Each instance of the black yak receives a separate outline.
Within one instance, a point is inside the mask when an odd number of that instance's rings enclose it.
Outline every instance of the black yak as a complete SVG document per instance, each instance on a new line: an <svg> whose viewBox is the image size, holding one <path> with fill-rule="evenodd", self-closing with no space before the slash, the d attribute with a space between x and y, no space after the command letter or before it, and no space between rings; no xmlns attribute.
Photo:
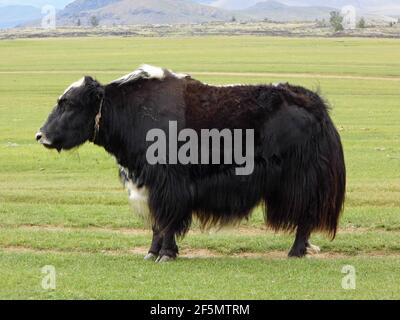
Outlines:
<svg viewBox="0 0 400 320"><path fill-rule="evenodd" d="M311 252L317 252L319 248L310 244L309 238L312 231L324 231L334 238L345 197L345 166L341 140L329 115L327 106L317 94L304 88L287 84L263 85L211 86L194 79L188 75L174 73L169 70L145 65L132 73L105 85L88 76L70 86L58 100L57 104L45 124L35 138L46 147L60 150L66 150L79 146L88 141L102 147L115 157L121 169L120 175L126 185L130 189L131 199L144 203L148 207L153 229L153 238L147 259L166 261L176 258L178 251L175 237L184 236L190 227L193 216L198 218L202 226L220 226L248 218L252 210L259 205L264 207L266 224L275 230L296 231L295 241L289 253L289 257L302 257ZM175 123L178 130L189 129L200 134L200 130L207 129L253 131L253 161L250 174L238 175L237 170L245 165L235 160L225 163L191 161L187 163L171 162L150 163L146 156L151 145L147 135L151 130L158 129L168 132L171 122ZM218 150L207 150L206 158L215 152L223 156L225 139ZM241 140L234 146L246 148L247 140ZM172 156L166 150L165 159ZM180 147L184 141L178 141Z"/></svg>

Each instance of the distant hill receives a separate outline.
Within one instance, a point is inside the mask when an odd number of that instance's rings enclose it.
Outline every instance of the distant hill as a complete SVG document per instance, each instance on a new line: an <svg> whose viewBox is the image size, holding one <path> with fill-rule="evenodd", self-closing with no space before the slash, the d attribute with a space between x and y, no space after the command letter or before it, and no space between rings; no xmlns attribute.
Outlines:
<svg viewBox="0 0 400 320"><path fill-rule="evenodd" d="M393 15L400 15L400 0L322 0L276 0L278 1L291 6L300 6L317 7L322 6L340 9L344 6L350 5L355 6L359 10L366 12L392 16ZM261 0L258 1L254 0L194 0L200 3L212 4L224 9L244 9L253 5L257 2L261 2Z"/></svg>
<svg viewBox="0 0 400 320"><path fill-rule="evenodd" d="M262 20L266 18L277 21L311 21L317 19L328 19L330 11L335 9L327 7L308 7L288 6L276 1L271 1L261 2L247 9L234 11L221 9L190 0L77 0L67 6L58 16L57 25L75 25L79 19L82 25L88 25L92 16L97 17L101 25L157 24L196 23L215 21L230 21L234 15L237 20ZM216 2L204 0L208 3L214 3Z"/></svg>
<svg viewBox="0 0 400 320"><path fill-rule="evenodd" d="M161 24L184 24L220 21L229 21L234 17L239 21L269 20L286 22L291 21L313 21L317 19L329 19L330 11L339 10L326 4L340 4L345 0L328 0L324 2L326 6L299 6L308 3L318 3L313 0L301 0L297 1L283 0L287 3L299 3L299 5L289 5L273 0L261 1L250 7L240 10L230 10L213 7L206 4L219 5L225 3L237 4L237 0L75 0L57 13L57 26L70 26L77 25L79 21L82 26L90 25L92 17L96 17L101 25ZM0 8L0 28L12 27L17 25L28 26L39 26L41 16L40 9L28 6L10 6ZM364 16L371 24L386 24L397 20L376 12L370 12L361 9L357 10L358 17ZM244 0L243 3L254 3L254 0ZM374 2L368 0L370 4Z"/></svg>
<svg viewBox="0 0 400 320"><path fill-rule="evenodd" d="M165 24L188 23L197 23L213 21L226 21L232 19L232 13L224 10L196 3L190 0L77 0L70 4L59 14L57 23L60 25L75 25L79 18L82 24L89 24L91 16L96 16L101 24L108 25L118 24L118 25L141 24Z"/></svg>
<svg viewBox="0 0 400 320"><path fill-rule="evenodd" d="M253 6L247 9L242 10L238 11L255 19L267 19L275 21L311 21L317 19L329 19L330 12L336 9L328 7L319 7L317 6L309 7L289 6L276 1L266 1L264 2L260 2Z"/></svg>
<svg viewBox="0 0 400 320"><path fill-rule="evenodd" d="M32 6L14 5L11 6L6 6L0 7L0 28L11 28L27 22L33 20L39 19L41 16L41 9Z"/></svg>
<svg viewBox="0 0 400 320"><path fill-rule="evenodd" d="M200 3L211 5L225 9L234 10L240 10L248 8L259 2L263 0L210 0L193 0Z"/></svg>
<svg viewBox="0 0 400 320"><path fill-rule="evenodd" d="M67 15L71 15L78 14L84 11L86 11L95 10L109 5L121 1L119 0L77 0L73 2L69 4L68 4L62 12L62 14Z"/></svg>

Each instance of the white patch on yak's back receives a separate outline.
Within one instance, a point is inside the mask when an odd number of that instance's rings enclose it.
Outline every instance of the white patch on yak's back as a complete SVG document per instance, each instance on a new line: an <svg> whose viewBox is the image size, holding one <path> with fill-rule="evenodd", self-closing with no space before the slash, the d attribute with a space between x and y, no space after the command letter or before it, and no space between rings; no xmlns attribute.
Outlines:
<svg viewBox="0 0 400 320"><path fill-rule="evenodd" d="M145 64L134 71L116 80L112 81L112 83L123 84L141 79L153 79L164 80L167 75L166 70L162 68ZM189 75L181 73L175 73L169 70L167 70L171 75L179 79L183 79L189 77Z"/></svg>
<svg viewBox="0 0 400 320"><path fill-rule="evenodd" d="M237 87L244 86L244 84L236 83L238 84L234 84L218 85L213 85L216 87L224 88L224 87L228 88L229 87Z"/></svg>
<svg viewBox="0 0 400 320"><path fill-rule="evenodd" d="M141 68L139 69L146 73L147 73L149 78L152 79L158 79L162 80L165 76L165 71L161 68L145 64L140 67Z"/></svg>
<svg viewBox="0 0 400 320"><path fill-rule="evenodd" d="M68 92L71 90L71 89L80 87L84 85L85 79L83 76L81 79L71 84L64 92L60 97L61 98Z"/></svg>
<svg viewBox="0 0 400 320"><path fill-rule="evenodd" d="M179 79L184 79L190 77L190 75L189 74L181 73L175 73L171 71L169 72L175 77Z"/></svg>
<svg viewBox="0 0 400 320"><path fill-rule="evenodd" d="M148 65L142 65L136 70L120 78L113 81L112 83L115 83L122 84L140 79L156 79L163 80L165 77L165 71L161 68Z"/></svg>
<svg viewBox="0 0 400 320"><path fill-rule="evenodd" d="M211 84L204 82L202 83L210 87L220 88L224 88L237 87L246 86L243 84L239 84L241 83L236 84L232 84L218 85Z"/></svg>

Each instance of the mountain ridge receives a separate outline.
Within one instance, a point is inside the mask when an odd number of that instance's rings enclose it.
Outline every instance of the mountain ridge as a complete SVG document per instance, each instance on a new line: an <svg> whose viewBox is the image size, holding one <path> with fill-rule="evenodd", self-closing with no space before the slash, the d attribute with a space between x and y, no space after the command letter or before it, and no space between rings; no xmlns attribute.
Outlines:
<svg viewBox="0 0 400 320"><path fill-rule="evenodd" d="M92 16L96 17L100 24L108 25L119 24L125 25L132 24L166 24L189 23L197 23L217 21L228 21L234 18L238 20L262 20L267 19L279 21L309 21L317 19L328 19L330 11L334 10L333 8L323 7L304 7L288 6L277 1L261 1L248 9L242 10L225 10L199 3L199 1L183 0L77 0L67 6L59 15L58 24L63 25L71 25L76 24L78 20L84 24L90 24L90 20Z"/></svg>
<svg viewBox="0 0 400 320"><path fill-rule="evenodd" d="M5 6L2 6L0 12L0 28L10 28L30 20L39 19L41 16L41 10L33 6L9 5Z"/></svg>
<svg viewBox="0 0 400 320"><path fill-rule="evenodd" d="M312 21L318 19L329 19L330 12L337 9L331 7L317 6L310 7L294 6L289 6L277 1L270 0L268 1L261 1L250 7L246 9L239 11L242 13L255 19L260 19L258 20L267 19L277 21L285 22L290 21Z"/></svg>
<svg viewBox="0 0 400 320"><path fill-rule="evenodd" d="M100 25L106 25L110 26L117 25L148 24L187 24L208 22L229 21L234 19L240 21L250 21L269 20L282 22L295 21L303 21L328 20L330 12L338 9L333 7L321 6L306 7L302 6L284 4L295 1L287 0L279 0L259 1L252 6L242 10L226 10L206 5L215 3L215 1L228 1L226 0L75 0L67 5L63 10L57 12L57 25L62 26L85 25L90 27L92 18L96 17ZM23 15L24 10L14 9L14 20L7 19L13 15L8 13L2 20L0 11L0 28L12 27L17 25L28 26L39 26L41 15L38 8L34 9L36 13L32 16ZM378 14L371 15L359 10L359 17L364 16L370 21L379 20L389 24L389 18ZM341 3L342 0L332 0L324 3ZM312 0L299 1L299 3L317 3ZM15 12L20 12L20 17L15 16Z"/></svg>
<svg viewBox="0 0 400 320"><path fill-rule="evenodd" d="M163 24L186 23L198 23L216 21L227 21L232 18L232 13L228 11L186 0L77 0L67 6L60 14L57 22L62 25L66 25L75 24L78 19L85 24L89 24L92 16L96 16L100 24L105 24L109 25L116 24L120 24L124 25L131 24Z"/></svg>

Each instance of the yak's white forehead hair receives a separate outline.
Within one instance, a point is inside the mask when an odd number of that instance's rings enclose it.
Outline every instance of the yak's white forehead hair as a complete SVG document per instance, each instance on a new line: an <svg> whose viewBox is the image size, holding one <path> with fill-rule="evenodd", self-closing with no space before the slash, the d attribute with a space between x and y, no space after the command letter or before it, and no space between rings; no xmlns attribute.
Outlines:
<svg viewBox="0 0 400 320"><path fill-rule="evenodd" d="M85 81L85 79L83 76L81 79L71 84L64 92L60 97L61 98L68 92L73 88L77 88L83 86Z"/></svg>

